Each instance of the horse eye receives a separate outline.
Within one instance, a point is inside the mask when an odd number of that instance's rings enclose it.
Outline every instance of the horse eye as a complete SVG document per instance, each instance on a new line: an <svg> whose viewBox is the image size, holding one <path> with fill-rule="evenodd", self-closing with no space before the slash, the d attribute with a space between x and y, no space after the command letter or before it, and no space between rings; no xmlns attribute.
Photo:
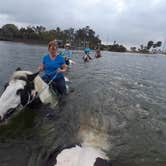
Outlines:
<svg viewBox="0 0 166 166"><path fill-rule="evenodd" d="M18 95L20 95L23 91L23 89L18 89L16 93Z"/></svg>
<svg viewBox="0 0 166 166"><path fill-rule="evenodd" d="M4 89L5 90L9 84L8 81L6 84L5 82Z"/></svg>

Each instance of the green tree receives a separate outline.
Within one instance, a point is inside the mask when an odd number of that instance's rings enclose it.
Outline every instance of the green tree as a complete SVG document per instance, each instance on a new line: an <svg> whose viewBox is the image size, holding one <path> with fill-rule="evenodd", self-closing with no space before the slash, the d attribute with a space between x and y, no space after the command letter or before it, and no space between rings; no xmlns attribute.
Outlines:
<svg viewBox="0 0 166 166"><path fill-rule="evenodd" d="M132 52L136 52L136 47L130 47L130 49Z"/></svg>
<svg viewBox="0 0 166 166"><path fill-rule="evenodd" d="M116 44L114 43L113 45L109 45L108 48L109 51L120 52L126 52L128 50L122 45Z"/></svg>
<svg viewBox="0 0 166 166"><path fill-rule="evenodd" d="M35 33L40 34L46 31L46 28L45 27L40 25L41 26L32 27L32 29L33 29Z"/></svg>
<svg viewBox="0 0 166 166"><path fill-rule="evenodd" d="M24 27L20 28L20 30L13 24L5 24L0 30L0 39L5 40L18 40L29 41L33 40L35 41L39 41L43 43L45 42L46 44L49 40L53 40L55 39L60 40L61 43L68 42L72 43L72 45L77 46L85 46L85 44L86 44L92 48L94 48L98 45L101 45L101 41L98 35L95 34L95 31L88 26L75 30L74 28L70 28L65 30L61 30L59 26L55 29L49 30L49 31L44 27L40 25L41 26L32 26Z"/></svg>
<svg viewBox="0 0 166 166"><path fill-rule="evenodd" d="M98 35L95 35L95 31L89 28L91 27L87 26L85 27L80 29L76 31L75 36L75 43L79 43L80 45L84 47L87 46L92 47L90 48L94 48L97 46L95 45L101 44L101 40L100 40Z"/></svg>
<svg viewBox="0 0 166 166"><path fill-rule="evenodd" d="M157 47L161 47L162 43L161 41L158 41L156 44Z"/></svg>
<svg viewBox="0 0 166 166"><path fill-rule="evenodd" d="M15 24L7 24L3 26L2 27L1 32L2 30L2 34L6 39L13 40L16 36L17 38L18 30L17 26L13 25Z"/></svg>
<svg viewBox="0 0 166 166"><path fill-rule="evenodd" d="M147 48L148 50L153 46L154 42L153 41L149 41L147 45Z"/></svg>

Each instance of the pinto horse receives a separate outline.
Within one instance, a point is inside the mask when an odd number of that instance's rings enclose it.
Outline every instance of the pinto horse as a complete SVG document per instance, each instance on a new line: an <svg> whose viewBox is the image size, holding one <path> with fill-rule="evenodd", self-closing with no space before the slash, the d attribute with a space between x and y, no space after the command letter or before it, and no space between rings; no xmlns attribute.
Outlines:
<svg viewBox="0 0 166 166"><path fill-rule="evenodd" d="M7 115L14 111L18 109L23 108L29 104L37 98L44 104L49 104L53 107L57 105L58 101L58 99L57 95L51 91L49 87L41 78L38 74L39 74L39 72L35 73L33 73L29 71L25 71L19 70L21 71L15 71L12 76L10 81L7 84L3 93L0 98L0 119L1 121L5 119L5 117L9 117Z"/></svg>
<svg viewBox="0 0 166 166"><path fill-rule="evenodd" d="M96 148L92 146L88 146L81 144L73 144L71 145L66 145L57 147L50 155L47 160L43 165L55 166L112 166L112 162L111 161L107 156L105 152L98 148Z"/></svg>

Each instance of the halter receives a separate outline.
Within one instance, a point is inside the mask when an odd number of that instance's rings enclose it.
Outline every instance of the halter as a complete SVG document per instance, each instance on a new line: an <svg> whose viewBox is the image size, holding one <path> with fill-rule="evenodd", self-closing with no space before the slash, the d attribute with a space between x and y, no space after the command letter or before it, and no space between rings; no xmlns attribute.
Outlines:
<svg viewBox="0 0 166 166"><path fill-rule="evenodd" d="M5 116L3 120L4 120L10 116L14 111L15 110L16 110L20 111L24 109L36 99L40 96L40 94L48 88L49 88L49 86L57 76L58 74L59 73L55 74L53 78L51 79L47 85L48 85L48 86L44 88L38 93L37 92L36 90L35 92L35 88L31 87L32 85L31 83L35 84L33 83L35 82L31 81L28 84L27 82L28 88L26 91L26 87L23 89L21 90L24 90L25 95L26 93L26 98L25 102L20 101L22 102L17 106L17 108L9 110L7 111L9 112L6 112ZM13 79L17 79L21 80L26 81L28 80L24 77L20 77L16 78L16 77ZM5 88L9 85L7 82ZM21 97L21 94L20 95Z"/></svg>
<svg viewBox="0 0 166 166"><path fill-rule="evenodd" d="M18 110L19 109L21 110L25 108L34 101L37 97L37 95L32 95L31 93L27 92L28 96L28 99L26 104L25 105L21 104L18 106ZM36 91L35 94L37 93Z"/></svg>
<svg viewBox="0 0 166 166"><path fill-rule="evenodd" d="M43 88L40 93L36 93L38 92L34 93L37 95L31 95L31 94L27 92L28 94L28 100L26 104L24 105L20 104L19 107L21 110L24 109L30 104L38 97L39 97L39 95L49 87L56 77L57 77L58 73L56 74L55 74L53 78L49 81L47 85L49 86L44 88Z"/></svg>

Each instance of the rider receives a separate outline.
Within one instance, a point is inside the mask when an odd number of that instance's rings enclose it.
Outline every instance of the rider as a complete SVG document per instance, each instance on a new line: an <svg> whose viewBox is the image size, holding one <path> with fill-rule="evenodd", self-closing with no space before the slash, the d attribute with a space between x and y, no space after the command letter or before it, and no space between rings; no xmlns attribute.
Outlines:
<svg viewBox="0 0 166 166"><path fill-rule="evenodd" d="M71 47L70 43L66 43L64 47L65 49L61 54L64 58L67 65L71 64L70 63L70 61L68 61L72 59L72 53L70 49Z"/></svg>
<svg viewBox="0 0 166 166"><path fill-rule="evenodd" d="M95 56L96 58L100 58L101 56L101 52L99 47L97 47L96 50Z"/></svg>
<svg viewBox="0 0 166 166"><path fill-rule="evenodd" d="M88 61L93 58L90 56L90 51L92 50L88 47L87 46L84 50L85 55L84 53L83 57L84 61Z"/></svg>
<svg viewBox="0 0 166 166"><path fill-rule="evenodd" d="M53 88L55 91L55 89L62 95L66 94L66 86L64 76L65 71L66 73L67 67L67 66L65 62L64 58L59 55L58 56L57 50L58 52L58 43L55 39L54 41L50 41L48 44L48 48L49 54L46 54L43 58L42 65L41 63L40 70L41 70L45 72L43 78L44 81L48 83L49 81L53 80L52 83Z"/></svg>

